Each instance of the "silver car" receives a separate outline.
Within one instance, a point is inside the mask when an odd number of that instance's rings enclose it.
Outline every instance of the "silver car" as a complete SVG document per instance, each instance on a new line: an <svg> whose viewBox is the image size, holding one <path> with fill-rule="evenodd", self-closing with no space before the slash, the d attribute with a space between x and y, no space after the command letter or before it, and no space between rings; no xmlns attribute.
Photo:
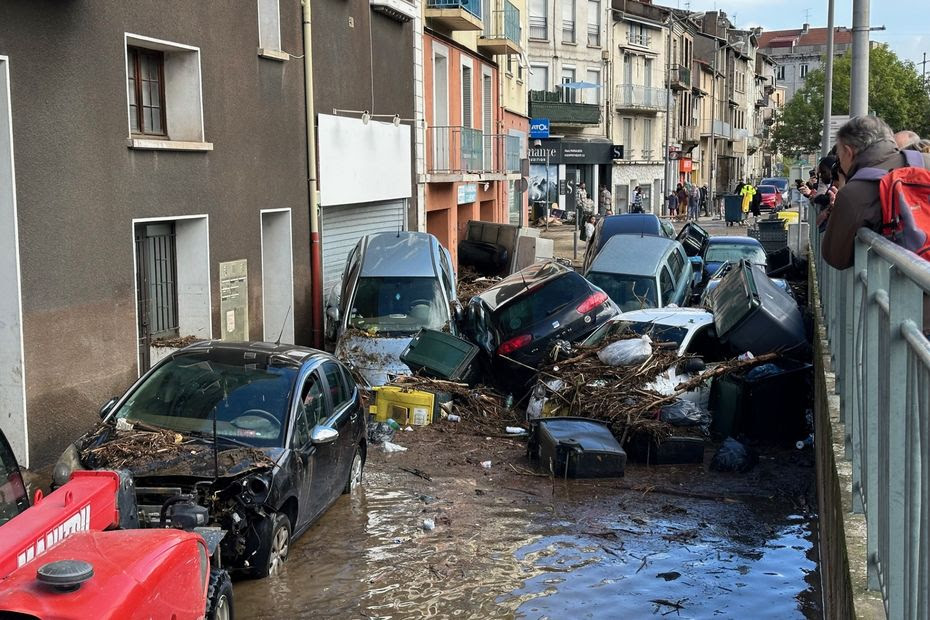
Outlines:
<svg viewBox="0 0 930 620"><path fill-rule="evenodd" d="M333 300L327 309L328 331L336 341L335 353L338 358L356 369L373 387L387 382L389 374L410 374L409 368L400 361L399 356L416 333L422 328L456 331L451 314L451 303L456 300L455 277L450 254L433 235L425 232L395 232L364 236L348 255L337 301Z"/></svg>

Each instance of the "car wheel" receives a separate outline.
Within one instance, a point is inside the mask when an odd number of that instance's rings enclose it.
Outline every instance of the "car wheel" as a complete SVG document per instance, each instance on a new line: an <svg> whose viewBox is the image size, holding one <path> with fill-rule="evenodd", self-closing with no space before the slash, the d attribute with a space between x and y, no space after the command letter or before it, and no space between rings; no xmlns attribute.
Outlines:
<svg viewBox="0 0 930 620"><path fill-rule="evenodd" d="M357 487L361 485L364 462L360 449L356 448L353 458L352 463L347 481L343 490L343 494L348 494L354 491Z"/></svg>
<svg viewBox="0 0 930 620"><path fill-rule="evenodd" d="M232 595L232 585L230 577L226 570L213 568L210 572L210 578L207 595L206 608L206 612L205 616L207 620L233 620L234 617Z"/></svg>
<svg viewBox="0 0 930 620"><path fill-rule="evenodd" d="M261 543L258 551L255 555L255 563L250 576L257 578L262 578L270 575L275 576L280 573L288 555L291 535L291 523L284 513L275 513L271 517L265 518L259 526Z"/></svg>

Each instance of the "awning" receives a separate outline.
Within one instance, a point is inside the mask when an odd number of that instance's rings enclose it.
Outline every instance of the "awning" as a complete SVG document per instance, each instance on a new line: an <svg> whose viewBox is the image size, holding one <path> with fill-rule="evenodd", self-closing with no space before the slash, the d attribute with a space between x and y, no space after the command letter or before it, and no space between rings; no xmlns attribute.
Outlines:
<svg viewBox="0 0 930 620"><path fill-rule="evenodd" d="M601 85L583 81L581 82L571 82L563 83L560 85L562 88L573 89L582 89L601 88Z"/></svg>

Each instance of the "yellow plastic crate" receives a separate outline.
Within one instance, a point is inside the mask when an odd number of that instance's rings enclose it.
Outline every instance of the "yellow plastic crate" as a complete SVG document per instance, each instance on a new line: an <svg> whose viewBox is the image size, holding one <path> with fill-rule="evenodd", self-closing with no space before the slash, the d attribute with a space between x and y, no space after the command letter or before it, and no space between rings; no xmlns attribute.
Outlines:
<svg viewBox="0 0 930 620"><path fill-rule="evenodd" d="M787 224L797 224L799 220L799 213L796 211L779 211L777 215L780 219L785 220Z"/></svg>
<svg viewBox="0 0 930 620"><path fill-rule="evenodd" d="M370 407L370 413L374 414L376 421L383 422L392 417L400 426L412 425L417 426L427 425L432 422L436 397L433 393L394 386L381 386L376 389L375 404Z"/></svg>

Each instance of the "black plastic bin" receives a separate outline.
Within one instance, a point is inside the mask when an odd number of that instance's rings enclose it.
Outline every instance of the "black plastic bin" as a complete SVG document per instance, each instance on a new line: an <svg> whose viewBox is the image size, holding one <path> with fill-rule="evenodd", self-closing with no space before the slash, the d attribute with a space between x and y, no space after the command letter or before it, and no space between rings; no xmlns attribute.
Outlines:
<svg viewBox="0 0 930 620"><path fill-rule="evenodd" d="M731 374L715 379L711 388L709 408L712 414L711 430L716 436L735 436L742 434L753 440L777 443L790 443L808 436L809 432L806 416L811 400L812 365L783 358L772 364L766 364L757 370Z"/></svg>
<svg viewBox="0 0 930 620"><path fill-rule="evenodd" d="M736 194L727 194L723 196L724 203L725 219L726 223L742 223L744 215L742 209L742 197Z"/></svg>
<svg viewBox="0 0 930 620"><path fill-rule="evenodd" d="M531 459L538 459L542 470L556 477L581 478L623 477L627 456L605 422L577 417L540 418L533 423L528 444L528 454Z"/></svg>
<svg viewBox="0 0 930 620"><path fill-rule="evenodd" d="M631 436L627 443L630 460L639 463L654 465L701 464L704 460L705 440L699 437L679 436L671 436L659 439L648 433L636 433Z"/></svg>
<svg viewBox="0 0 930 620"><path fill-rule="evenodd" d="M414 371L420 371L429 376L450 381L467 382L475 376L474 362L479 350L479 346L445 332L422 328L414 337L400 356L400 360Z"/></svg>

